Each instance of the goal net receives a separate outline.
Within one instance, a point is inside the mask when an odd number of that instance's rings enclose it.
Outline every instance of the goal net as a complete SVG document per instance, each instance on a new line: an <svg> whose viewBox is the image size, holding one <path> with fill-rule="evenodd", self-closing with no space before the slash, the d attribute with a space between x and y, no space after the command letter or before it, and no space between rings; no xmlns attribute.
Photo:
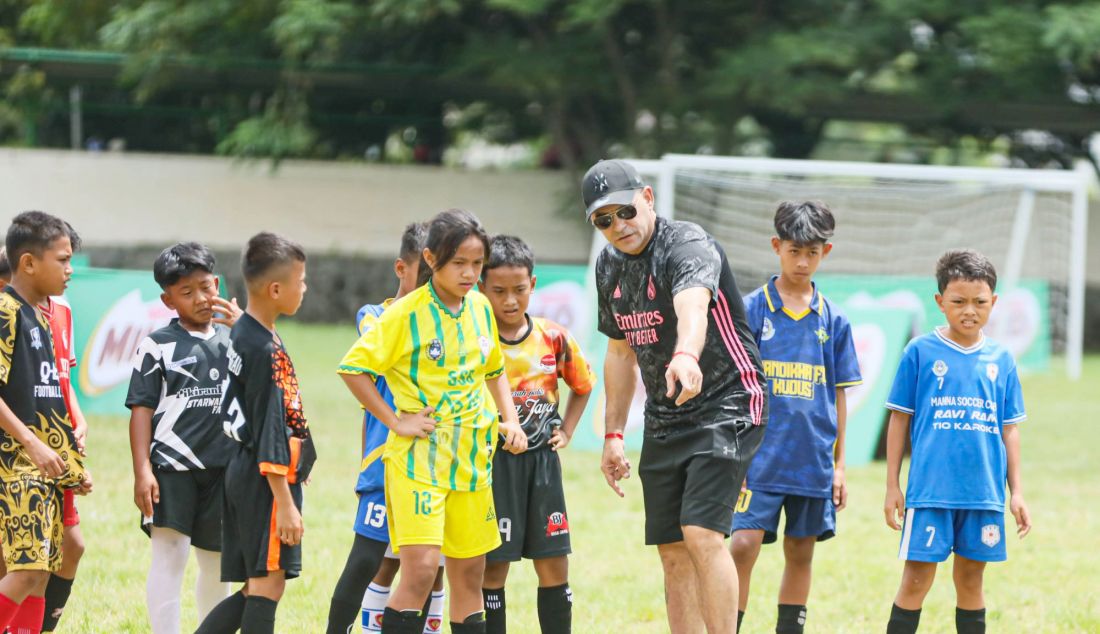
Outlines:
<svg viewBox="0 0 1100 634"><path fill-rule="evenodd" d="M722 244L743 292L752 290L778 271L778 262L770 244L774 211L781 200L824 200L838 219L833 249L818 273L825 295L846 305L883 305L913 309L915 330L926 330L943 321L932 301L935 262L949 248L972 248L989 256L997 268L999 301L987 330L1010 347L1026 369L1044 369L1051 355L1065 355L1069 376L1079 375L1083 319L1086 197L1090 176L1088 172L971 168L669 155L658 161L638 162L656 188L659 213L700 224Z"/></svg>

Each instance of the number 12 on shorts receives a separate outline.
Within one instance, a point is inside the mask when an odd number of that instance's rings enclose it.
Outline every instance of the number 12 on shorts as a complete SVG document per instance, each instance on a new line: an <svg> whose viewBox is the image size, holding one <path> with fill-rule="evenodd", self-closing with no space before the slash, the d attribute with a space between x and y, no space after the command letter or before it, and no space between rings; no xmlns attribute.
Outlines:
<svg viewBox="0 0 1100 634"><path fill-rule="evenodd" d="M432 495L430 491L413 491L414 501L414 514L427 516L431 515L432 507Z"/></svg>

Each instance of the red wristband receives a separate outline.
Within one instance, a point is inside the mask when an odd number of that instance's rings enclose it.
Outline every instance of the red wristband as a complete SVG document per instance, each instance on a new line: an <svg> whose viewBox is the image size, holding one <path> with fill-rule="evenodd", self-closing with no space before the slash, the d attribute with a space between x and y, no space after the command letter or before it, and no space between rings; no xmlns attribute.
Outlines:
<svg viewBox="0 0 1100 634"><path fill-rule="evenodd" d="M615 438L622 440L625 438L621 432L610 432L605 434L604 439L606 440L610 439Z"/></svg>
<svg viewBox="0 0 1100 634"><path fill-rule="evenodd" d="M698 365L699 361L699 357L694 354L687 351L678 351L673 354L673 358L679 355L684 355L688 356L694 360Z"/></svg>

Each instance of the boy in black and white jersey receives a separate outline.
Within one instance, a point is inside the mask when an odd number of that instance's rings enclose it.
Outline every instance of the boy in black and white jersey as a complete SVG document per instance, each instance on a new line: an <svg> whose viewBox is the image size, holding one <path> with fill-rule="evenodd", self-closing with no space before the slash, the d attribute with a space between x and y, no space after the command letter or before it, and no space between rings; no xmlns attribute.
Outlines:
<svg viewBox="0 0 1100 634"><path fill-rule="evenodd" d="M180 632L180 592L190 547L194 545L199 571L195 589L199 621L228 594L228 586L220 581L221 522L223 473L234 445L223 433L219 412L224 377L218 368L229 341L229 327L240 311L235 304L220 297L214 257L206 247L196 243L179 243L162 251L154 263L154 277L163 290L161 300L179 316L143 339L136 353L126 403L131 410L130 433L135 482L134 501L142 515L141 527L152 539L152 559L146 588L149 617L153 634ZM214 317L218 311L227 317Z"/></svg>

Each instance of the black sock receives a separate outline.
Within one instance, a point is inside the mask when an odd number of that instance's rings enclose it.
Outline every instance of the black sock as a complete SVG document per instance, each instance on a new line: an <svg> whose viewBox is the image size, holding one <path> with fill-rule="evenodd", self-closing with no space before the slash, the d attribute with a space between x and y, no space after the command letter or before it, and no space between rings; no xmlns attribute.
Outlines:
<svg viewBox="0 0 1100 634"><path fill-rule="evenodd" d="M539 587L537 595L537 610L542 634L570 634L571 630L572 606L572 593L568 583L552 587Z"/></svg>
<svg viewBox="0 0 1100 634"><path fill-rule="evenodd" d="M361 609L363 596L370 582L377 572L385 552L387 544L356 534L342 573L333 592L330 602L330 609L328 617L327 634L347 634L349 626L358 622Z"/></svg>
<svg viewBox="0 0 1100 634"><path fill-rule="evenodd" d="M778 604L778 616L775 630L776 634L803 634L803 630L806 620L807 609L805 605L782 604Z"/></svg>
<svg viewBox="0 0 1100 634"><path fill-rule="evenodd" d="M469 615L462 623L450 622L452 634L487 634L485 616L485 612L479 612Z"/></svg>
<svg viewBox="0 0 1100 634"><path fill-rule="evenodd" d="M231 634L237 632L240 628L246 601L246 597L239 591L225 599L213 608L197 629L195 634Z"/></svg>
<svg viewBox="0 0 1100 634"><path fill-rule="evenodd" d="M51 632L55 629L62 615L65 606L70 595L74 579L67 579L51 573L45 593L45 609L41 632Z"/></svg>
<svg viewBox="0 0 1100 634"><path fill-rule="evenodd" d="M418 610L407 610L399 611L389 607L386 607L383 614L382 631L385 634L422 634L423 630L423 621L422 612Z"/></svg>
<svg viewBox="0 0 1100 634"><path fill-rule="evenodd" d="M487 589L483 588L483 600L485 608L485 619L486 625L485 630L487 634L506 634L507 628L507 624L505 598L505 588L495 589Z"/></svg>
<svg viewBox="0 0 1100 634"><path fill-rule="evenodd" d="M986 630L985 623L985 608L974 610L966 610L956 607L956 628L958 634L984 634Z"/></svg>
<svg viewBox="0 0 1100 634"><path fill-rule="evenodd" d="M741 626L745 613L745 610L738 610L737 621L737 630L739 633Z"/></svg>
<svg viewBox="0 0 1100 634"><path fill-rule="evenodd" d="M431 604L433 588L429 593L422 609L419 614L419 619L418 624L420 629L417 630L418 634L422 633L426 627Z"/></svg>
<svg viewBox="0 0 1100 634"><path fill-rule="evenodd" d="M275 618L278 602L265 597L257 596L248 596L246 601L241 622L241 634L274 634Z"/></svg>
<svg viewBox="0 0 1100 634"><path fill-rule="evenodd" d="M919 624L921 609L911 610L904 609L894 604L892 608L890 619L887 626L886 634L915 634Z"/></svg>

